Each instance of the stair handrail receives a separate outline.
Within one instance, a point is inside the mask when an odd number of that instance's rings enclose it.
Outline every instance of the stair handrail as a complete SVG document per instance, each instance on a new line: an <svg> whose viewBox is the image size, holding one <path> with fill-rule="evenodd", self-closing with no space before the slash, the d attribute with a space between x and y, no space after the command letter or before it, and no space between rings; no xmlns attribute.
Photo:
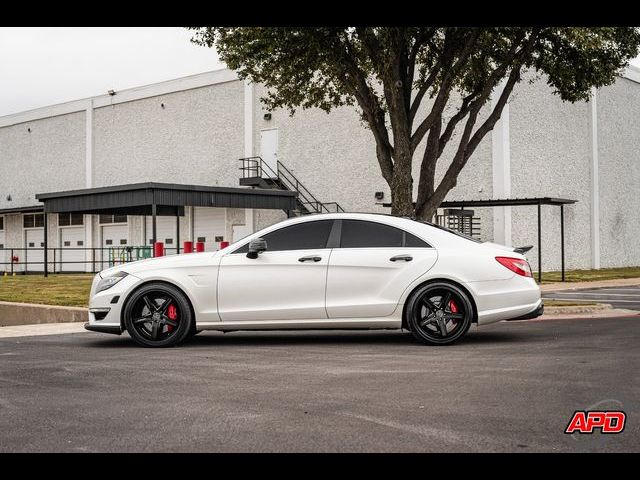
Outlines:
<svg viewBox="0 0 640 480"><path fill-rule="evenodd" d="M249 178L250 176L263 177L263 172L266 172L270 177L279 179L283 185L297 194L298 202L307 208L307 206L313 206L314 213L333 213L327 205L335 205L335 212L346 212L337 202L320 202L299 179L279 160L277 160L278 171L276 173L271 166L260 156L252 156L241 158L242 164L240 169L243 173L243 178ZM255 173L255 175L248 175L248 173Z"/></svg>

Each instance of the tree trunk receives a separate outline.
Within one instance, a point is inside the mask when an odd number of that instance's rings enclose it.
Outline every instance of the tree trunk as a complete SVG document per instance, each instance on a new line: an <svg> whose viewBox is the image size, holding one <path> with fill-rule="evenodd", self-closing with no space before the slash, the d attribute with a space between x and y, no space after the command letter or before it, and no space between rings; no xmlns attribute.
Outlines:
<svg viewBox="0 0 640 480"><path fill-rule="evenodd" d="M413 191L413 181L411 168L412 162L412 154L408 137L405 142L397 142L394 153L395 165L390 185L391 191L392 215L403 216L414 216Z"/></svg>

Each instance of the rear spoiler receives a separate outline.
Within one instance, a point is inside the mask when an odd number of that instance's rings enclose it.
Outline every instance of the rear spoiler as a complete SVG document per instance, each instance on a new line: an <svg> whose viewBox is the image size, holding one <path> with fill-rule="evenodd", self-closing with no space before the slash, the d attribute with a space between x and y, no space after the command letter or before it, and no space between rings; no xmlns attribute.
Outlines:
<svg viewBox="0 0 640 480"><path fill-rule="evenodd" d="M529 246L518 247L514 248L514 252L522 254L524 254L533 248L533 245L529 245Z"/></svg>

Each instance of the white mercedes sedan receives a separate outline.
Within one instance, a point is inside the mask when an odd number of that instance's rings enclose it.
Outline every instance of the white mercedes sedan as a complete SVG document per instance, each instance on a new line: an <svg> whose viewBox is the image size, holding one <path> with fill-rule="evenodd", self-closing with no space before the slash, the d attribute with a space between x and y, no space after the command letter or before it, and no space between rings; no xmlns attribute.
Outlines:
<svg viewBox="0 0 640 480"><path fill-rule="evenodd" d="M503 320L535 318L544 312L540 290L533 278L529 264L519 249L478 241L433 224L388 215L339 213L304 216L287 220L259 231L217 252L191 253L148 259L107 269L96 275L91 288L88 330L121 334L125 329L138 344L149 347L173 346L202 330L349 329L407 329L422 343L439 345L452 343L461 338L473 324L482 325Z"/></svg>

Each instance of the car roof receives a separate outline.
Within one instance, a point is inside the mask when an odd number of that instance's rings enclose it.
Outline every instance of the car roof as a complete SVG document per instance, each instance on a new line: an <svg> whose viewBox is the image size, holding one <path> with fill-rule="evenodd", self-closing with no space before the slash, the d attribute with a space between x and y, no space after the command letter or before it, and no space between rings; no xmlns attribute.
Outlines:
<svg viewBox="0 0 640 480"><path fill-rule="evenodd" d="M407 217L404 217L380 213L372 213L342 212L340 213L329 213L309 214L284 220L265 228L263 230L273 230L291 225L313 221L341 219L358 220L368 221L380 223L392 226L405 230L421 238L437 247L442 247L452 243L457 244L461 242L467 243L469 240L460 236L441 227Z"/></svg>

